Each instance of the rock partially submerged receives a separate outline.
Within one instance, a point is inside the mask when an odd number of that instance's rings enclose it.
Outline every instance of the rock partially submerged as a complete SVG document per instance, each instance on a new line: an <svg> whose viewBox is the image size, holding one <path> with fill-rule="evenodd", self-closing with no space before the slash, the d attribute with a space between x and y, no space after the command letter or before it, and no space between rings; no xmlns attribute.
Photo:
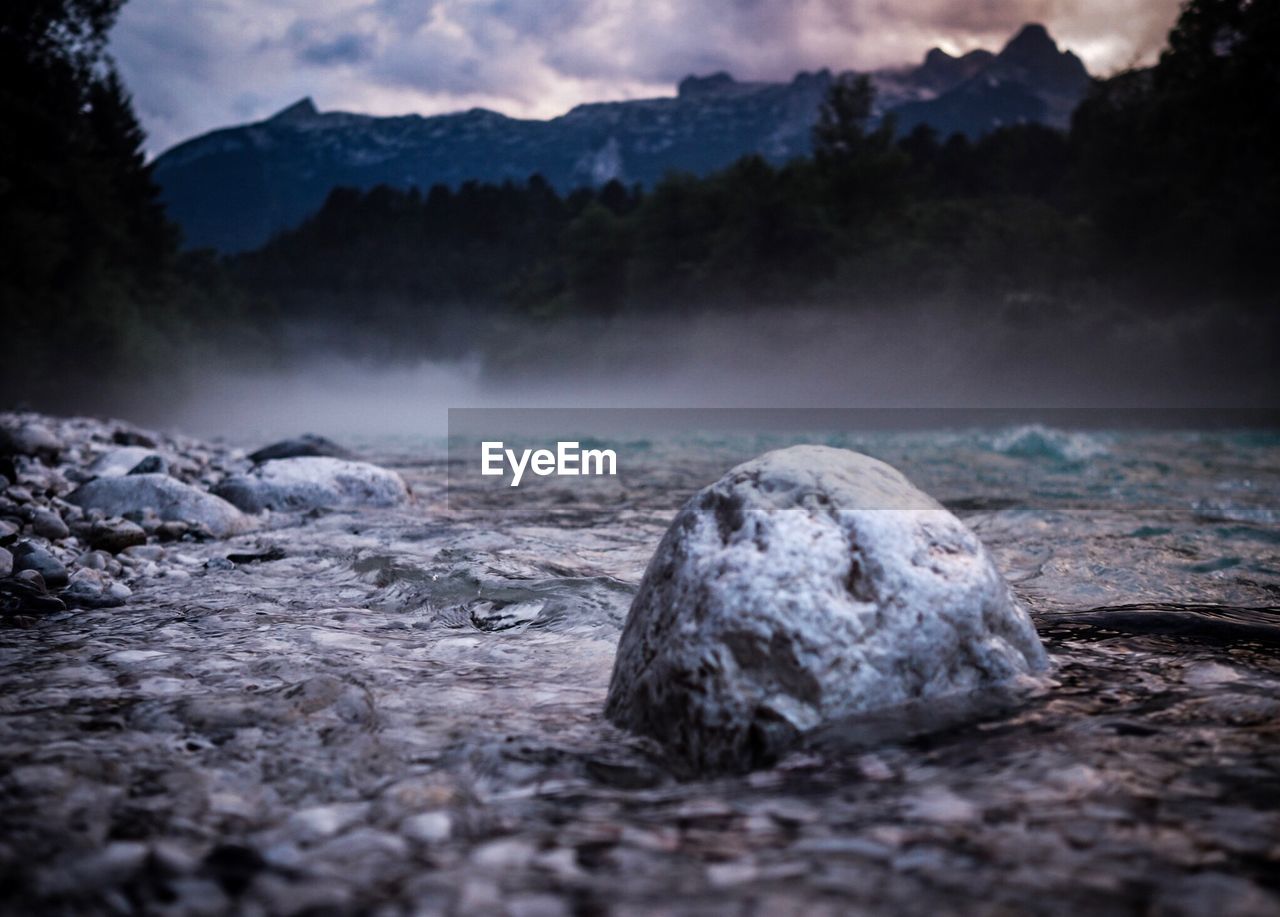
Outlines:
<svg viewBox="0 0 1280 917"><path fill-rule="evenodd" d="M68 501L87 510L97 510L107 516L124 517L152 510L164 521L174 521L205 527L216 537L227 537L247 530L252 523L238 509L219 497L183 483L165 474L137 474L118 477L99 478L83 485L68 497Z"/></svg>
<svg viewBox="0 0 1280 917"><path fill-rule="evenodd" d="M278 511L299 511L317 508L342 508L364 506L384 507L397 505L407 499L408 491L402 479L394 472L369 463L344 460L330 457L298 457L267 461L245 474L232 476L214 488L213 492L245 512L260 512L267 509Z"/></svg>
<svg viewBox="0 0 1280 917"><path fill-rule="evenodd" d="M73 605L86 608L104 608L122 606L133 592L126 585L116 582L107 574L98 570L82 567L71 576L69 584L62 594L64 600Z"/></svg>
<svg viewBox="0 0 1280 917"><path fill-rule="evenodd" d="M890 466L855 452L818 446L801 446L772 452L736 468L692 498L679 513L646 570L620 642L605 714L621 727L658 739L677 757L698 768L739 770L767 762L801 734L838 719L935 697L952 696L1045 669L1047 658L1028 616L1017 603L978 539L956 518Z"/></svg>
<svg viewBox="0 0 1280 917"><path fill-rule="evenodd" d="M48 593L47 587L42 578L38 576L7 576L0 576L0 615L41 615L61 612L66 610L66 602Z"/></svg>

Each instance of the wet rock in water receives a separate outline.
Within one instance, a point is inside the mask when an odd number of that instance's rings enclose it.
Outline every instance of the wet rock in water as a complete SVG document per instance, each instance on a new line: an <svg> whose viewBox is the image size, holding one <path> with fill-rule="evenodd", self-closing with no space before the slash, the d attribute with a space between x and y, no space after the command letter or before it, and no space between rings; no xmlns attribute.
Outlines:
<svg viewBox="0 0 1280 917"><path fill-rule="evenodd" d="M95 477L120 477L130 474L143 462L153 458L163 461L162 457L151 448L140 446L124 446L109 451L101 455L89 465L87 471Z"/></svg>
<svg viewBox="0 0 1280 917"><path fill-rule="evenodd" d="M91 548L116 554L128 548L146 543L147 537L145 530L135 523L119 518L112 518L93 523L88 538Z"/></svg>
<svg viewBox="0 0 1280 917"><path fill-rule="evenodd" d="M32 514L30 522L31 531L36 535L51 541L56 541L68 537L70 532L67 526L59 514L49 510L38 510Z"/></svg>
<svg viewBox="0 0 1280 917"><path fill-rule="evenodd" d="M81 568L71 575L67 588L63 591L62 596L68 603L81 607L94 608L116 607L122 605L131 594L131 590L127 586L115 582L103 571L86 568Z"/></svg>
<svg viewBox="0 0 1280 917"><path fill-rule="evenodd" d="M44 548L30 541L25 541L18 544L12 551L14 572L19 573L27 570L39 573L46 585L50 588L57 589L67 585L68 575L65 565Z"/></svg>
<svg viewBox="0 0 1280 917"><path fill-rule="evenodd" d="M976 537L959 520L888 465L855 452L818 446L799 446L770 453L738 467L694 496L680 511L647 568L621 638L606 707L606 716L622 727L660 740L678 757L699 768L740 770L766 762L802 734L822 724L931 697L953 696L1044 669L1048 661L1035 630Z"/></svg>
<svg viewBox="0 0 1280 917"><path fill-rule="evenodd" d="M13 557L10 551L6 548L0 547L0 577L7 576L13 572Z"/></svg>
<svg viewBox="0 0 1280 917"><path fill-rule="evenodd" d="M227 555L227 560L234 564L245 564L276 561L286 558L285 550L278 546L272 546L258 552L234 553Z"/></svg>
<svg viewBox="0 0 1280 917"><path fill-rule="evenodd" d="M329 457L349 460L353 456L349 451L323 436L308 433L298 437L277 442L259 449L248 456L250 461L259 464L274 460L301 457Z"/></svg>
<svg viewBox="0 0 1280 917"><path fill-rule="evenodd" d="M19 532L19 527L13 523L4 519L0 519L0 545L6 545L16 540L17 533Z"/></svg>
<svg viewBox="0 0 1280 917"><path fill-rule="evenodd" d="M287 511L366 506L392 506L407 500L408 492L402 479L394 472L369 463L350 461L328 457L300 457L267 461L248 473L229 477L212 491L245 512L259 512L266 509Z"/></svg>
<svg viewBox="0 0 1280 917"><path fill-rule="evenodd" d="M469 617L473 625L481 631L492 632L507 630L527 625L536 620L543 610L546 604L545 600L536 599L522 602L480 601L473 603L469 608Z"/></svg>
<svg viewBox="0 0 1280 917"><path fill-rule="evenodd" d="M34 615L55 613L67 610L63 600L49 594L43 579L33 571L27 571L27 575L0 576L0 614L11 615Z"/></svg>
<svg viewBox="0 0 1280 917"><path fill-rule="evenodd" d="M62 448L62 444L48 427L38 422L28 421L0 425L0 456L34 456L51 462L56 460Z"/></svg>
<svg viewBox="0 0 1280 917"><path fill-rule="evenodd" d="M109 516L124 516L153 510L161 520L206 526L216 537L225 537L244 531L250 527L250 520L225 500L162 474L142 474L99 478L80 487L66 499L86 510L98 510Z"/></svg>
<svg viewBox="0 0 1280 917"><path fill-rule="evenodd" d="M153 454L144 458L128 471L128 475L149 474L155 473L162 474L169 474L169 468L168 464L163 457L157 454Z"/></svg>

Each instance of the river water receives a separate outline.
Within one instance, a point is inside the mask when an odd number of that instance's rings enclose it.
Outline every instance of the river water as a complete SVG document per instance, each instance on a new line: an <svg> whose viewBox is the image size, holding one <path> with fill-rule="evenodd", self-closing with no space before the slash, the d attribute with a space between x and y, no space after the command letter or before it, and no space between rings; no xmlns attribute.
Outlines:
<svg viewBox="0 0 1280 917"><path fill-rule="evenodd" d="M399 469L416 496L408 507L278 518L262 531L229 541L171 546L162 562L138 568L125 608L67 613L0 633L0 897L21 913L380 913L643 914L931 913L1280 914L1280 435L1256 431L1074 432L1036 426L837 438L894 464L976 530L1032 615L1054 663L1045 689L969 721L938 721L916 710L854 733L817 737L768 769L741 776L691 779L673 772L657 747L613 729L601 716L616 642L641 573L682 499L741 459L797 438L647 443L623 491L583 506L556 489L526 495L520 512L502 512L492 491L465 492L440 441L380 438L360 444L372 458ZM224 556L281 547L284 559L230 565Z"/></svg>

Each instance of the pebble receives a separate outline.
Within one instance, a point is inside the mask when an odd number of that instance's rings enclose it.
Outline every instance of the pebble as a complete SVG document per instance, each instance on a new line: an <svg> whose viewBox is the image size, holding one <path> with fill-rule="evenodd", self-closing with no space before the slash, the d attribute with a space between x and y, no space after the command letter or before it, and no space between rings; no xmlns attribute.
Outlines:
<svg viewBox="0 0 1280 917"><path fill-rule="evenodd" d="M171 520L162 522L155 528L155 534L158 539L165 542L181 540L188 532L190 528L185 522Z"/></svg>
<svg viewBox="0 0 1280 917"><path fill-rule="evenodd" d="M473 852L470 859L473 864L487 870L503 871L524 868L533 859L535 852L533 845L527 840L516 838L504 838L485 843L477 847Z"/></svg>
<svg viewBox="0 0 1280 917"><path fill-rule="evenodd" d="M55 460L62 448L62 444L51 430L42 423L34 421L0 424L0 455L11 456L34 456L51 461Z"/></svg>
<svg viewBox="0 0 1280 917"><path fill-rule="evenodd" d="M287 822L286 829L299 840L305 843L311 843L334 835L365 818L370 808L369 803L337 803L328 805L311 807L294 813Z"/></svg>
<svg viewBox="0 0 1280 917"><path fill-rule="evenodd" d="M12 552L13 558L13 570L18 571L31 570L39 573L47 587L57 589L66 585L68 581L68 572L65 565L44 548L30 541L26 541L18 544Z"/></svg>
<svg viewBox="0 0 1280 917"><path fill-rule="evenodd" d="M32 515L30 526L33 534L51 541L57 541L68 537L70 532L66 524L58 513L48 510L38 510Z"/></svg>
<svg viewBox="0 0 1280 917"><path fill-rule="evenodd" d="M304 434L296 438L277 442L261 448L249 455L248 459L255 464L260 464L266 461L297 457L318 456L325 456L337 458L351 458L350 454L344 448L324 437L314 434Z"/></svg>
<svg viewBox="0 0 1280 917"><path fill-rule="evenodd" d="M127 548L120 553L131 559L153 562L157 562L163 559L166 555L166 549L159 545L138 544Z"/></svg>
<svg viewBox="0 0 1280 917"><path fill-rule="evenodd" d="M82 607L97 608L115 607L123 604L131 593L127 586L113 582L107 574L100 570L81 568L71 574L68 585L62 594L66 601Z"/></svg>
<svg viewBox="0 0 1280 917"><path fill-rule="evenodd" d="M913 798L907 808L908 815L912 818L942 824L967 822L976 818L979 813L974 805L946 788L934 787L926 790Z"/></svg>
<svg viewBox="0 0 1280 917"><path fill-rule="evenodd" d="M117 554L127 549L146 544L147 537L143 528L135 523L119 518L113 518L93 523L88 538L90 546L95 549Z"/></svg>
<svg viewBox="0 0 1280 917"><path fill-rule="evenodd" d="M444 812L426 812L406 818L400 825L400 830L406 837L424 844L434 844L448 840L452 831L452 822L449 815Z"/></svg>

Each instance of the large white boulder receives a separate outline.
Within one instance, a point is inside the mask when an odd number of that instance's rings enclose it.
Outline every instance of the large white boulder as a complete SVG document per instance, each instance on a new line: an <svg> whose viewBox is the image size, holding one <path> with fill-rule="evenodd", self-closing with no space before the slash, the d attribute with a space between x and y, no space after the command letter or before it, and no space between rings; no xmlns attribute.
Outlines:
<svg viewBox="0 0 1280 917"><path fill-rule="evenodd" d="M856 452L819 446L799 446L772 452L740 466L694 496L680 511L651 561L639 587L620 641L605 714L621 727L658 739L676 756L701 769L744 769L766 762L803 733L825 723L933 697L954 695L1042 670L1048 662L1036 632L976 536L954 516L889 465Z"/></svg>
<svg viewBox="0 0 1280 917"><path fill-rule="evenodd" d="M98 478L83 485L67 497L69 501L87 510L98 510L107 516L125 516L152 510L163 520L184 522L193 525L204 525L215 536L224 537L242 532L251 527L251 520L225 500L164 474L155 473Z"/></svg>
<svg viewBox="0 0 1280 917"><path fill-rule="evenodd" d="M309 456L278 459L265 462L245 474L232 476L214 488L214 492L246 512L259 512L265 509L295 511L317 508L345 508L361 506L387 507L396 505L408 499L408 491L401 477L394 472L369 463L326 457Z"/></svg>

